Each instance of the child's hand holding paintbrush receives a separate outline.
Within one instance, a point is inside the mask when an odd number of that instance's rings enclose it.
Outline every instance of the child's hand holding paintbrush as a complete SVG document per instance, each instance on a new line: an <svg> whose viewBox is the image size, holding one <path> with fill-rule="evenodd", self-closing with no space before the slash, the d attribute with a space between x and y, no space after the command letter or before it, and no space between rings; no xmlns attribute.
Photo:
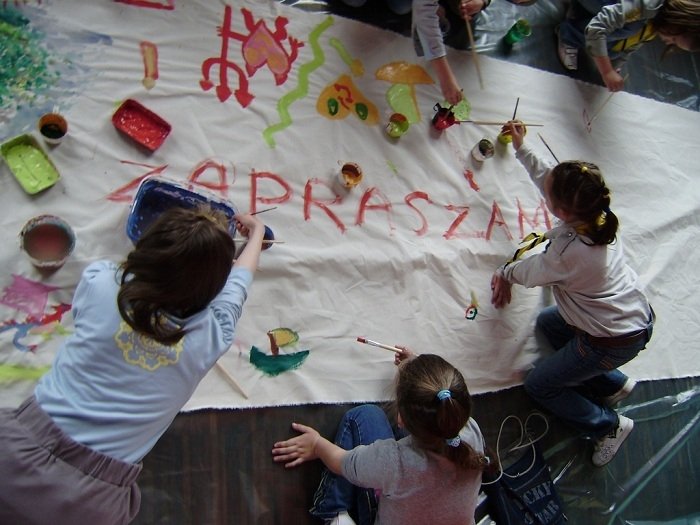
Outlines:
<svg viewBox="0 0 700 525"><path fill-rule="evenodd" d="M403 346L395 345L397 346L392 346L381 343L362 337L357 337L357 341L368 345L373 346L394 352L394 363L397 365L406 360L415 357L417 354Z"/></svg>
<svg viewBox="0 0 700 525"><path fill-rule="evenodd" d="M506 134L510 136L512 140L513 148L517 151L523 143L524 137L527 131L525 124L519 120L511 120L504 124L501 133Z"/></svg>

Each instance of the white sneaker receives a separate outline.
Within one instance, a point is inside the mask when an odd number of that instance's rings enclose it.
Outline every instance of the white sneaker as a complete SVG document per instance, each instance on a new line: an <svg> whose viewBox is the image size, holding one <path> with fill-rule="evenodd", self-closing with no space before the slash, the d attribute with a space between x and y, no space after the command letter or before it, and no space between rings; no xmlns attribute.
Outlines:
<svg viewBox="0 0 700 525"><path fill-rule="evenodd" d="M346 511L342 511L335 517L329 520L325 520L325 525L356 525L353 520Z"/></svg>
<svg viewBox="0 0 700 525"><path fill-rule="evenodd" d="M633 430L634 424L633 420L624 416L620 415L618 426L607 436L598 440L595 444L595 449L592 457L592 461L595 466L600 467L605 465L613 459L619 448Z"/></svg>
<svg viewBox="0 0 700 525"><path fill-rule="evenodd" d="M632 378L628 378L622 388L612 395L602 399L607 406L612 407L616 405L621 401L629 396L635 387L637 382Z"/></svg>
<svg viewBox="0 0 700 525"><path fill-rule="evenodd" d="M578 48L570 46L562 42L559 32L559 28L557 25L556 30L558 45L558 54L560 61L564 68L570 71L576 71L578 68Z"/></svg>

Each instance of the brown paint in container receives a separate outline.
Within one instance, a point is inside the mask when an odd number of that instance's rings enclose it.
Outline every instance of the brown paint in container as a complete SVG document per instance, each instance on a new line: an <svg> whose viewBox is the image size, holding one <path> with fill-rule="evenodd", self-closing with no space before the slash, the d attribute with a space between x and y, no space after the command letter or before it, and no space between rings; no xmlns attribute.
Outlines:
<svg viewBox="0 0 700 525"><path fill-rule="evenodd" d="M49 144L55 145L60 143L68 132L68 123L64 117L57 113L47 113L40 118L38 122L38 128L41 135L45 142Z"/></svg>
<svg viewBox="0 0 700 525"><path fill-rule="evenodd" d="M20 233L20 239L21 247L28 255L32 264L39 270L54 271L62 267L74 249L75 243L75 235L70 225L58 217L51 215L40 215L27 222Z"/></svg>
<svg viewBox="0 0 700 525"><path fill-rule="evenodd" d="M363 177L362 169L355 163L343 163L339 176L340 183L346 188L352 188L358 185L361 181Z"/></svg>

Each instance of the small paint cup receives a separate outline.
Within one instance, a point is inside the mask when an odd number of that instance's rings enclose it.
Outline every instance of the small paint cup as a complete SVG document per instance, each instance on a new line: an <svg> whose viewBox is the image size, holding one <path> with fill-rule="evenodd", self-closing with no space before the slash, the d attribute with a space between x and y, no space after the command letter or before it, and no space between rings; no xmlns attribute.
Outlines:
<svg viewBox="0 0 700 525"><path fill-rule="evenodd" d="M531 35L531 29L530 25L528 21L524 19L518 19L515 23L509 30L505 35L504 39L507 44L512 45L520 41L526 37Z"/></svg>
<svg viewBox="0 0 700 525"><path fill-rule="evenodd" d="M493 157L495 151L495 147L492 141L487 138L483 138L475 145L471 152L472 157L478 162L482 162L487 159Z"/></svg>
<svg viewBox="0 0 700 525"><path fill-rule="evenodd" d="M32 264L39 270L55 271L62 267L72 252L75 246L75 235L69 224L59 217L51 215L40 215L29 220L24 226L20 234L20 246L27 254Z"/></svg>
<svg viewBox="0 0 700 525"><path fill-rule="evenodd" d="M339 180L342 185L346 188L350 189L356 186L361 182L363 175L361 168L355 163L344 163L341 168L339 175Z"/></svg>
<svg viewBox="0 0 700 525"><path fill-rule="evenodd" d="M509 129L505 126L504 126L498 136L497 139L501 144L506 145L512 143L512 136ZM523 124L523 135L527 135L527 129ZM520 122L522 125L522 121L517 121Z"/></svg>
<svg viewBox="0 0 700 525"><path fill-rule="evenodd" d="M410 126L406 116L400 113L395 113L390 116L389 121L386 127L387 134L393 138L398 138L405 134Z"/></svg>
<svg viewBox="0 0 700 525"><path fill-rule="evenodd" d="M275 239L274 233L273 232L271 228L269 228L266 224L265 229L265 231L263 239L262 250L266 250L272 247L274 243L264 241L271 241Z"/></svg>
<svg viewBox="0 0 700 525"><path fill-rule="evenodd" d="M46 113L38 120L38 129L44 141L50 144L56 145L60 143L68 132L68 123L64 117L57 113Z"/></svg>
<svg viewBox="0 0 700 525"><path fill-rule="evenodd" d="M456 118L451 105L449 108L443 107L439 103L434 106L435 115L432 120L432 124L435 129L441 131L448 128L456 123Z"/></svg>

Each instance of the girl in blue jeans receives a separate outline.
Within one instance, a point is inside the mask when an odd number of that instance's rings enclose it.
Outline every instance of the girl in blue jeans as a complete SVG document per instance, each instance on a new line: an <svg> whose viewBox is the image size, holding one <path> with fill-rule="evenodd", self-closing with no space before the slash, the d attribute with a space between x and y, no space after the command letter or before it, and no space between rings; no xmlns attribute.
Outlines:
<svg viewBox="0 0 700 525"><path fill-rule="evenodd" d="M396 392L395 406L399 431L395 434L383 410L375 405L362 405L347 412L341 421L334 443L322 437L313 428L294 422L291 427L301 435L274 444L272 452L274 461L285 463L285 467L294 467L308 460L321 459L326 466L310 514L334 524L424 525L428 523L473 524L483 468L488 462L483 453L483 438L479 427L471 417L471 398L462 374L438 355L425 354L416 356L407 349L396 354L395 362L399 367L395 382Z"/></svg>
<svg viewBox="0 0 700 525"><path fill-rule="evenodd" d="M522 249L492 276L492 303L498 309L511 301L511 285L515 283L529 287L550 285L557 305L544 309L538 316L536 327L556 351L538 363L525 379L525 389L534 400L580 431L596 440L592 461L597 467L608 463L633 429L633 421L616 413L611 406L629 394L635 383L616 368L631 360L645 347L651 336L653 327L653 312L638 282L638 276L627 263L621 241L617 235L618 219L610 208L610 193L597 166L584 161L567 161L553 167L541 159L523 141L524 125L512 120L504 127L512 136L516 156L544 196L548 209L562 223L531 242L531 248L543 241L549 241L544 251L520 258L527 251Z"/></svg>

